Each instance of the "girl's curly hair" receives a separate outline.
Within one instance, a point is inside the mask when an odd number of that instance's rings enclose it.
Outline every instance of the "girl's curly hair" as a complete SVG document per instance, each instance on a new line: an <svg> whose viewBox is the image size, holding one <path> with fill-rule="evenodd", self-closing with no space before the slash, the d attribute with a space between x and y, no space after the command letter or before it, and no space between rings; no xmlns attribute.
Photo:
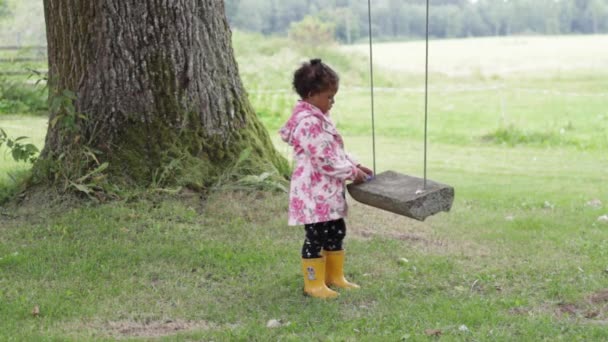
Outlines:
<svg viewBox="0 0 608 342"><path fill-rule="evenodd" d="M337 86L339 82L339 76L334 70L319 59L311 59L310 61L304 63L295 71L293 79L293 87L298 95L303 99Z"/></svg>

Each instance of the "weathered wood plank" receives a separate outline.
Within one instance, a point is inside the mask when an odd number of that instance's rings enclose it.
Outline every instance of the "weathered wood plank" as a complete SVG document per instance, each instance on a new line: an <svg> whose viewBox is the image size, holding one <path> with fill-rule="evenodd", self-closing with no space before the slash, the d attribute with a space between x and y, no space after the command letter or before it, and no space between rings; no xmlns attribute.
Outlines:
<svg viewBox="0 0 608 342"><path fill-rule="evenodd" d="M432 181L427 179L427 184L426 189L422 190L424 185L424 180L421 178L410 176L391 171L386 171L375 176L372 180L358 185L350 184L347 187L350 194L355 200L368 205L412 218L420 221L424 221L426 217L433 215L442 211L450 211L454 197L454 188L450 186Z"/></svg>

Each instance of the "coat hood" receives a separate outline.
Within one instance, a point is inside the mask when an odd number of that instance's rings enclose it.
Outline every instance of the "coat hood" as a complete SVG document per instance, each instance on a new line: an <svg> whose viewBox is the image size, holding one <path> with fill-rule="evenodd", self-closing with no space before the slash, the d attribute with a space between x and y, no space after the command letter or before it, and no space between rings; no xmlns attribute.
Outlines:
<svg viewBox="0 0 608 342"><path fill-rule="evenodd" d="M301 120L309 116L315 116L324 122L330 121L326 115L321 112L321 110L305 101L299 100L293 109L290 117L284 126L279 130L279 134L284 142L288 143L289 145L293 146L292 138L294 130L295 130Z"/></svg>

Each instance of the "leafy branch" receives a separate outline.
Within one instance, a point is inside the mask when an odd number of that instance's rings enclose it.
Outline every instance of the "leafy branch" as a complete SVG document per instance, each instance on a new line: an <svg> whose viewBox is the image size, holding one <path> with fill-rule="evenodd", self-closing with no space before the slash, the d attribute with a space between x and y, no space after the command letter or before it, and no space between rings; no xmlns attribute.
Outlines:
<svg viewBox="0 0 608 342"><path fill-rule="evenodd" d="M18 162L23 161L33 163L37 160L37 155L39 151L35 145L31 143L22 143L23 140L29 137L21 136L14 139L10 138L4 130L0 127L0 147L6 145L8 149L11 153L13 159Z"/></svg>

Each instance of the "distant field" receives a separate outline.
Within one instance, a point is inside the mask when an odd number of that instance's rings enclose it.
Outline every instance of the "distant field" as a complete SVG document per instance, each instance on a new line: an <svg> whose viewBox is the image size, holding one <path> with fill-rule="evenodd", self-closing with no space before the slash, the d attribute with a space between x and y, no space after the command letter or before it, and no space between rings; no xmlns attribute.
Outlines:
<svg viewBox="0 0 608 342"><path fill-rule="evenodd" d="M590 36L549 36L486 38L442 40L431 40L429 46L429 71L451 76L483 75L488 76L504 76L514 74L530 73L537 74L546 72L585 71L608 68L608 35L594 35ZM413 73L423 73L425 69L425 43L422 41L406 42L374 43L374 61L379 67ZM369 48L367 44L342 47L345 52L356 52L367 55Z"/></svg>

